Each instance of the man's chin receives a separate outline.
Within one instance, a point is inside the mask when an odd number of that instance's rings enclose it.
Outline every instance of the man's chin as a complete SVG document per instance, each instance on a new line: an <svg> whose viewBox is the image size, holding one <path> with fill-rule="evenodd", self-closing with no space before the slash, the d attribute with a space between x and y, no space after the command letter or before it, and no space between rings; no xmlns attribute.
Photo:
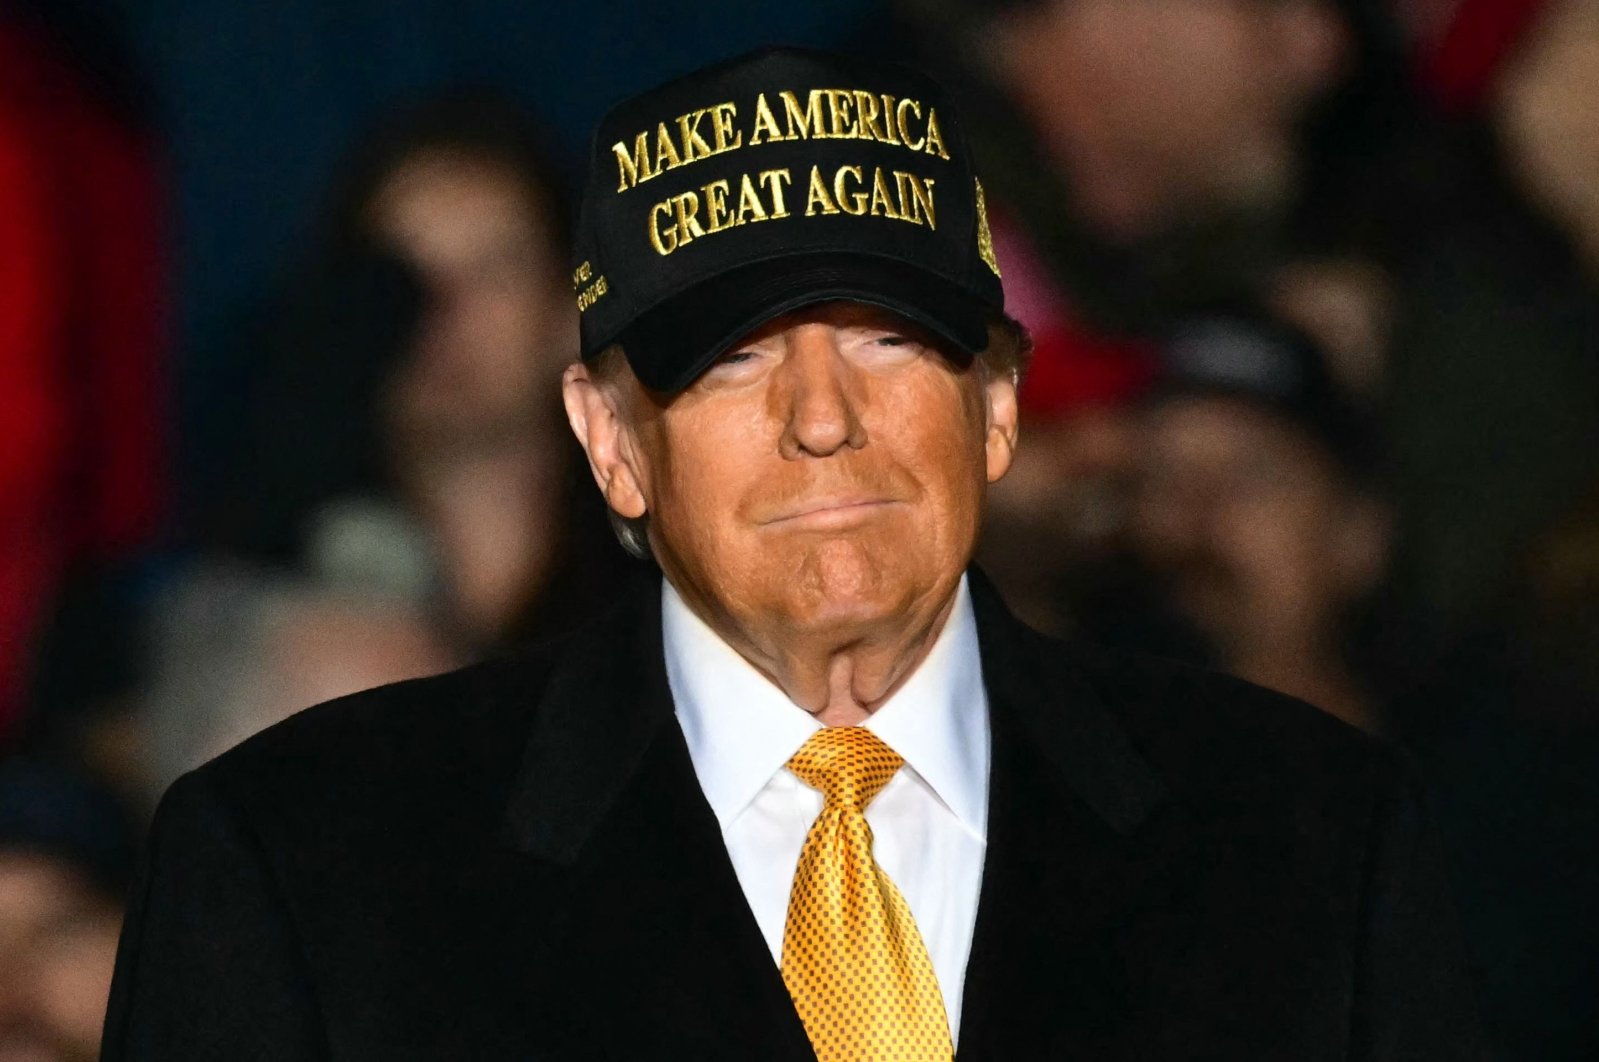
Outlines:
<svg viewBox="0 0 1599 1062"><path fill-rule="evenodd" d="M857 596L846 599L836 598L819 602L807 595L804 599L785 603L781 608L789 626L797 633L828 636L844 643L870 636L873 631L892 623L904 613L897 601L891 602L879 597Z"/></svg>
<svg viewBox="0 0 1599 1062"><path fill-rule="evenodd" d="M803 551L798 562L789 569L797 574L775 587L779 610L797 630L825 631L844 638L870 637L875 629L904 624L908 609L944 579L929 566L912 563L902 542L896 550L892 542L866 543L856 537L813 544Z"/></svg>

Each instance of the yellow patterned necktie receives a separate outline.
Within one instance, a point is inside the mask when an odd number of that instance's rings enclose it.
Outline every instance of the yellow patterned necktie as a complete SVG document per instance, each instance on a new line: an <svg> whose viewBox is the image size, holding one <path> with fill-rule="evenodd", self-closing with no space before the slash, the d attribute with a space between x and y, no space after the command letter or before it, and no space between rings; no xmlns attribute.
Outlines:
<svg viewBox="0 0 1599 1062"><path fill-rule="evenodd" d="M819 1062L934 1062L949 1062L954 1057L947 1016L929 954L903 896L873 859L871 831L863 811L903 764L903 759L870 731L859 727L819 729L787 763L791 772L824 795L824 807L805 839L793 884L784 933L781 970Z"/></svg>

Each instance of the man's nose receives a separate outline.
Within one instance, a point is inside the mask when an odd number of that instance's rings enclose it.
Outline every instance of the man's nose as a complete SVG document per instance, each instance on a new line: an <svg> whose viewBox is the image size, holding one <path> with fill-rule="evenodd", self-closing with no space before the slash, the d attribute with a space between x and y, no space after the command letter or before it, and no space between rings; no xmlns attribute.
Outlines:
<svg viewBox="0 0 1599 1062"><path fill-rule="evenodd" d="M841 353L831 327L803 325L794 329L789 336L787 352L780 370L781 381L775 396L785 426L779 443L782 456L791 460L806 456L825 457L844 449L858 449L866 443L866 431L860 415L861 396L858 380Z"/></svg>

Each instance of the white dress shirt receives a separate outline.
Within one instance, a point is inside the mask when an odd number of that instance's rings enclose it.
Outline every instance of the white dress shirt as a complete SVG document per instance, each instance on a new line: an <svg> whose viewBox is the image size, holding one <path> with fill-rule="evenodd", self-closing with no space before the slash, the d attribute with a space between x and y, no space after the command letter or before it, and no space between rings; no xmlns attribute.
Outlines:
<svg viewBox="0 0 1599 1062"><path fill-rule="evenodd" d="M929 654L898 691L862 724L893 748L907 763L867 807L875 858L904 896L930 954L949 1019L952 1040L958 1036L965 970L970 950L985 853L990 749L987 700L981 676L978 641L967 584L962 578L952 611ZM669 583L662 584L665 660L676 712L700 784L717 818L740 885L775 961L780 963L788 900L803 840L822 809L823 795L798 779L784 764L821 725L737 653L689 609Z"/></svg>

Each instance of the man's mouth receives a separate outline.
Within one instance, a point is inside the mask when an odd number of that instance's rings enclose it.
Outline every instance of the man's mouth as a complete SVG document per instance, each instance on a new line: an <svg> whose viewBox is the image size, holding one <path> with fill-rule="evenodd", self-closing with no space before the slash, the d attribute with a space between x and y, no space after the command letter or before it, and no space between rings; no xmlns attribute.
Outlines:
<svg viewBox="0 0 1599 1062"><path fill-rule="evenodd" d="M810 498L780 510L778 514L762 523L766 526L794 529L831 530L847 528L871 519L887 509L898 504L895 500L875 495L842 495L820 498Z"/></svg>

